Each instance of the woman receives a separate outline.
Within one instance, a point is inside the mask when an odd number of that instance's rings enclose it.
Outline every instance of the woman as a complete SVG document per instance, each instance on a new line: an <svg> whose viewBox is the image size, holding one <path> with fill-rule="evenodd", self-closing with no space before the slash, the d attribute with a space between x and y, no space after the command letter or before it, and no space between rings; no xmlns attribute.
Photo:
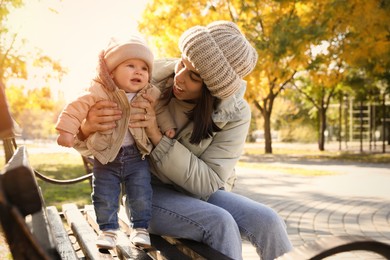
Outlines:
<svg viewBox="0 0 390 260"><path fill-rule="evenodd" d="M284 222L273 210L264 205L234 193L230 192L235 180L234 168L243 150L250 121L250 109L243 97L245 90L245 82L241 79L253 70L257 61L257 52L245 38L234 23L225 21L218 21L205 26L195 26L184 32L179 41L179 47L182 53L181 59L166 59L156 62L154 66L153 82L163 91L170 110L174 115L178 129L176 136L172 139L165 136L159 131L156 121L154 108L155 100L150 96L144 95L149 102L132 103L134 107L143 108L145 112L131 116L129 127L145 127L146 132L154 147L149 159L154 177L153 184L153 200L152 219L148 230L152 233L190 239L202 242L234 259L242 259L242 245L241 238L249 240L255 247L261 259L273 259L291 250L291 244L287 235ZM112 128L120 117L120 112L112 102L104 101L91 108L88 118L81 128L79 137L81 140L95 131L102 131ZM80 140L75 148L82 152L86 144Z"/></svg>

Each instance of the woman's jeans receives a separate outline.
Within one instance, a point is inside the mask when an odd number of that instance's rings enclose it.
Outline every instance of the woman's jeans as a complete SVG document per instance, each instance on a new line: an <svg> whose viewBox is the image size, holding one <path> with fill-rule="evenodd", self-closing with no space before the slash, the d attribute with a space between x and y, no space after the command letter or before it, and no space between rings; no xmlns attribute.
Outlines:
<svg viewBox="0 0 390 260"><path fill-rule="evenodd" d="M135 146L127 146L121 148L115 160L105 165L103 165L95 159L93 173L93 185L92 200L95 210L100 230L119 229L118 219L119 201L121 193L121 187L123 187L123 193L125 193L127 198L126 201L127 205L131 211L131 222L134 228L148 228L151 217L152 197L151 178L148 161L142 159L140 154Z"/></svg>
<svg viewBox="0 0 390 260"><path fill-rule="evenodd" d="M242 243L241 238L248 240L255 246L258 254L264 260L268 260L273 259L291 250L292 247L287 235L285 224L276 212L264 205L242 196L234 193L221 190L214 193L207 202L193 198L172 189L168 186L162 185L153 185L153 201L152 218L150 224L149 231L152 233L190 239L204 243L230 257L233 259L242 259Z"/></svg>

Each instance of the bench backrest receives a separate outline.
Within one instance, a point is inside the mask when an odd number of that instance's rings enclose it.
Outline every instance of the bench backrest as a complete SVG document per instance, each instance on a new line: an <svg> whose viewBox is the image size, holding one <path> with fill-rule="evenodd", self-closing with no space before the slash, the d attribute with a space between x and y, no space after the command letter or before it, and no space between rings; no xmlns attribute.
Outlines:
<svg viewBox="0 0 390 260"><path fill-rule="evenodd" d="M0 220L2 225L12 254L15 259L60 259L59 255L54 245L52 235L48 223L45 207L40 189L37 183L32 169L29 163L26 148L22 146L17 149L12 157L6 165L4 170L0 176Z"/></svg>

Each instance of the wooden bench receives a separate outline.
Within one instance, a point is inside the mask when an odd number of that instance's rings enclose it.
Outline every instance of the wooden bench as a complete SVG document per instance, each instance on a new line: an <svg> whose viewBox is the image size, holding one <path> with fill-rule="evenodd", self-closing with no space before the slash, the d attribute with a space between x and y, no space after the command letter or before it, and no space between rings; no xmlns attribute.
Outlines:
<svg viewBox="0 0 390 260"><path fill-rule="evenodd" d="M193 241L160 236L151 234L152 248L146 250L135 247L131 244L128 237L131 229L123 207L119 213L121 231L118 237L118 244L115 250L100 250L95 246L98 230L94 209L91 205L86 205L82 208L78 208L75 204L67 204L63 205L60 213L55 206L46 206L36 179L36 175L44 180L54 182L54 181L33 170L28 161L27 149L23 146L17 148L14 154L5 167L4 171L0 176L0 209L1 215L0 219L12 254L15 259L115 259L222 259L231 259L217 251L203 244ZM79 178L75 181L83 180L87 177Z"/></svg>

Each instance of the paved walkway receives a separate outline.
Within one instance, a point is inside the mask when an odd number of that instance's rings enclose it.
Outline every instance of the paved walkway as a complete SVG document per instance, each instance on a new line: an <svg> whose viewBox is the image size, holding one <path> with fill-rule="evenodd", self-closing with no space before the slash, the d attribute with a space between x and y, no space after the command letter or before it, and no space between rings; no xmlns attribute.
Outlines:
<svg viewBox="0 0 390 260"><path fill-rule="evenodd" d="M319 162L272 162L268 163L273 170L268 170L249 168L238 168L237 173L239 177L235 191L272 207L283 217L287 225L287 230L294 247L298 247L319 237L339 235L363 235L390 244L390 164L377 165ZM309 177L294 175L275 170L284 168L319 169L333 172L338 174L325 176ZM328 259L384 259L375 254L364 252L357 252L353 253L344 253ZM259 259L252 246L244 242L243 252L244 260Z"/></svg>

